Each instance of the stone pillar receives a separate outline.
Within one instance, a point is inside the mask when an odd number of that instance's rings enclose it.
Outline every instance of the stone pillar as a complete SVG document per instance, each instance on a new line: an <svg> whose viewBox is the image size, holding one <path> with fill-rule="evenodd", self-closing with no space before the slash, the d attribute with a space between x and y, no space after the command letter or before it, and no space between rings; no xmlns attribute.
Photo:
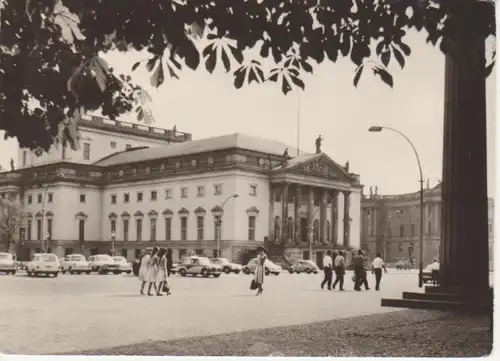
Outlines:
<svg viewBox="0 0 500 361"><path fill-rule="evenodd" d="M349 211L350 207L350 203L349 199L350 193L349 191L343 191L344 199L344 205L343 226L344 226L343 233L343 246L345 247L349 247L350 239L350 216Z"/></svg>
<svg viewBox="0 0 500 361"><path fill-rule="evenodd" d="M320 207L320 242L326 242L327 228L326 220L327 221L326 213L327 191L326 189L323 189L321 194Z"/></svg>
<svg viewBox="0 0 500 361"><path fill-rule="evenodd" d="M282 222L281 229L282 241L285 245L288 241L288 192L289 184L285 182L282 186L282 195L281 199L282 211Z"/></svg>
<svg viewBox="0 0 500 361"><path fill-rule="evenodd" d="M294 239L296 244L299 244L302 240L300 239L301 235L301 228L300 230L301 225L300 218L300 204L302 189L301 185L297 184L295 190L294 214L295 228L295 235Z"/></svg>
<svg viewBox="0 0 500 361"><path fill-rule="evenodd" d="M308 227L307 234L308 240L307 238L308 243L312 243L313 241L313 233L309 230L313 228L314 204L314 191L313 187L309 187L308 192L308 223L307 221Z"/></svg>
<svg viewBox="0 0 500 361"><path fill-rule="evenodd" d="M275 204L275 193L272 182L270 185L269 195L270 193L269 200L269 242L270 242L274 243L275 241L274 229L275 221L275 216L274 212Z"/></svg>
<svg viewBox="0 0 500 361"><path fill-rule="evenodd" d="M488 4L477 2L462 2L452 5L449 15L454 20L462 20L458 26L465 26L464 33L451 40L453 45L451 54L446 55L445 72L445 100L444 123L442 198L442 231L440 255L440 265L441 287L446 288L456 288L474 292L487 289L489 285L488 260L487 160L486 147L487 143L485 73L485 41L479 33L481 29L479 8ZM468 26L469 22L473 23L472 28ZM456 16L453 12L462 16Z"/></svg>
<svg viewBox="0 0 500 361"><path fill-rule="evenodd" d="M331 243L335 246L338 242L338 195L339 191L337 190L332 190L331 199Z"/></svg>

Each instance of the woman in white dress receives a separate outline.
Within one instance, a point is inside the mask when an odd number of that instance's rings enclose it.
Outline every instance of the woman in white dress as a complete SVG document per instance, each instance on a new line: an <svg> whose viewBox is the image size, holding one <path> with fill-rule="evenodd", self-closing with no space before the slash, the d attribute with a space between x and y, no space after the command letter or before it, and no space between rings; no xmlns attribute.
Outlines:
<svg viewBox="0 0 500 361"><path fill-rule="evenodd" d="M142 256L139 271L139 279L141 283L141 287L140 294L144 296L144 290L145 286L148 281L149 267L149 262L150 256L147 252Z"/></svg>
<svg viewBox="0 0 500 361"><path fill-rule="evenodd" d="M159 251L158 255L159 259L159 268L157 277L156 281L158 286L157 287L157 291L156 295L158 296L162 296L163 294L162 293L164 289L166 290L166 294L168 295L170 294L168 286L167 269L167 260L166 253L167 253L166 249L162 248Z"/></svg>
<svg viewBox="0 0 500 361"><path fill-rule="evenodd" d="M149 281L148 294L150 296L154 296L151 292L152 287L154 286L155 292L157 292L156 279L157 279L158 271L158 260L159 262L158 256L159 248L155 246L153 249L151 256L148 263L149 267L148 272L148 283Z"/></svg>
<svg viewBox="0 0 500 361"><path fill-rule="evenodd" d="M259 247L258 249L257 262L257 267L256 265L254 280L258 288L257 296L262 294L263 290L262 286L264 282L265 273L265 269L264 264L267 258L267 257L264 251L265 251L263 247Z"/></svg>

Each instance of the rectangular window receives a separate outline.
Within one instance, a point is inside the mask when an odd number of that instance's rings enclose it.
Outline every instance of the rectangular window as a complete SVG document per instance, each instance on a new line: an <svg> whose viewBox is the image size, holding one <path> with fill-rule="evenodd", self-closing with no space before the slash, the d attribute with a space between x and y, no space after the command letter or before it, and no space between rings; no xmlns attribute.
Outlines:
<svg viewBox="0 0 500 361"><path fill-rule="evenodd" d="M253 241L255 240L255 227L256 217L254 216L249 216L248 219L248 240Z"/></svg>
<svg viewBox="0 0 500 361"><path fill-rule="evenodd" d="M203 197L205 192L203 191L205 190L204 186L198 186L197 189L197 196L199 197Z"/></svg>
<svg viewBox="0 0 500 361"><path fill-rule="evenodd" d="M181 240L187 240L187 217L181 217Z"/></svg>
<svg viewBox="0 0 500 361"><path fill-rule="evenodd" d="M171 224L172 219L170 218L165 218L165 239L166 241L170 241L171 239L171 228L172 222Z"/></svg>
<svg viewBox="0 0 500 361"><path fill-rule="evenodd" d="M52 240L52 219L47 219L47 232L48 238L49 236Z"/></svg>
<svg viewBox="0 0 500 361"><path fill-rule="evenodd" d="M213 249L212 252L212 256L213 258L217 258L218 257L217 250L218 249Z"/></svg>
<svg viewBox="0 0 500 361"><path fill-rule="evenodd" d="M151 199L152 201L156 201L157 199L157 191L151 191Z"/></svg>
<svg viewBox="0 0 500 361"><path fill-rule="evenodd" d="M165 189L165 199L171 199L172 197L172 189Z"/></svg>
<svg viewBox="0 0 500 361"><path fill-rule="evenodd" d="M129 239L129 220L127 219L123 219L123 241L128 241Z"/></svg>
<svg viewBox="0 0 500 361"><path fill-rule="evenodd" d="M187 253L186 249L180 249L179 252L179 261L182 261L184 257L185 257Z"/></svg>
<svg viewBox="0 0 500 361"><path fill-rule="evenodd" d="M181 198L187 198L188 196L188 188L186 187L182 187L181 190Z"/></svg>
<svg viewBox="0 0 500 361"><path fill-rule="evenodd" d="M415 224L411 224L411 236L414 237L415 235Z"/></svg>
<svg viewBox="0 0 500 361"><path fill-rule="evenodd" d="M154 242L155 240L156 242L156 218L151 218L150 221L150 240Z"/></svg>
<svg viewBox="0 0 500 361"><path fill-rule="evenodd" d="M37 240L42 240L42 221L41 219L37 219Z"/></svg>
<svg viewBox="0 0 500 361"><path fill-rule="evenodd" d="M117 202L117 196L115 195L111 195L111 204L116 204Z"/></svg>
<svg viewBox="0 0 500 361"><path fill-rule="evenodd" d="M138 192L137 195L137 202L142 202L143 198L143 192Z"/></svg>
<svg viewBox="0 0 500 361"><path fill-rule="evenodd" d="M113 149L115 149L117 145L116 142L112 141L110 143L110 147Z"/></svg>
<svg viewBox="0 0 500 361"><path fill-rule="evenodd" d="M222 193L222 186L221 184L217 184L215 185L214 186L214 195L221 195Z"/></svg>
<svg viewBox="0 0 500 361"><path fill-rule="evenodd" d="M32 197L30 194L27 198L27 202L28 204L32 204Z"/></svg>
<svg viewBox="0 0 500 361"><path fill-rule="evenodd" d="M80 194L80 203L86 203L86 195L84 194Z"/></svg>
<svg viewBox="0 0 500 361"><path fill-rule="evenodd" d="M116 235L116 219L115 221L114 219L110 221L110 224L111 228L110 230L112 234L114 232Z"/></svg>
<svg viewBox="0 0 500 361"><path fill-rule="evenodd" d="M214 230L214 240L221 239L217 237L221 236L220 235L221 215L217 215L215 216L214 217L214 221L215 225Z"/></svg>
<svg viewBox="0 0 500 361"><path fill-rule="evenodd" d="M129 144L126 144L125 149L128 150L132 148L133 147Z"/></svg>
<svg viewBox="0 0 500 361"><path fill-rule="evenodd" d="M432 225L430 219L428 222L428 226L427 233L430 234L432 233L432 229L431 227Z"/></svg>
<svg viewBox="0 0 500 361"><path fill-rule="evenodd" d="M23 159L22 163L23 161L23 166L26 166L27 164L27 151L23 151Z"/></svg>
<svg viewBox="0 0 500 361"><path fill-rule="evenodd" d="M136 219L136 237L137 241L142 241L142 219Z"/></svg>
<svg viewBox="0 0 500 361"><path fill-rule="evenodd" d="M83 154L84 160L90 160L90 143L84 143L83 146Z"/></svg>
<svg viewBox="0 0 500 361"><path fill-rule="evenodd" d="M85 240L85 220L79 220L79 241L82 242Z"/></svg>
<svg viewBox="0 0 500 361"><path fill-rule="evenodd" d="M27 232L26 236L28 241L31 241L32 229L32 222L33 221L29 220L27 222L27 228L26 232Z"/></svg>
<svg viewBox="0 0 500 361"><path fill-rule="evenodd" d="M204 253L203 249L196 249L195 251L195 255L199 256L203 256L204 254Z"/></svg>
<svg viewBox="0 0 500 361"><path fill-rule="evenodd" d="M129 193L125 193L124 196L124 203L128 203L130 198L130 197Z"/></svg>
<svg viewBox="0 0 500 361"><path fill-rule="evenodd" d="M253 196L257 196L257 185L250 185L250 195Z"/></svg>
<svg viewBox="0 0 500 361"><path fill-rule="evenodd" d="M204 217L202 216L198 216L197 219L197 239L199 240L203 240L204 238Z"/></svg>
<svg viewBox="0 0 500 361"><path fill-rule="evenodd" d="M52 203L53 201L53 193L48 193L48 203Z"/></svg>
<svg viewBox="0 0 500 361"><path fill-rule="evenodd" d="M42 195L41 194L37 194L37 203L40 204L42 203L43 199Z"/></svg>

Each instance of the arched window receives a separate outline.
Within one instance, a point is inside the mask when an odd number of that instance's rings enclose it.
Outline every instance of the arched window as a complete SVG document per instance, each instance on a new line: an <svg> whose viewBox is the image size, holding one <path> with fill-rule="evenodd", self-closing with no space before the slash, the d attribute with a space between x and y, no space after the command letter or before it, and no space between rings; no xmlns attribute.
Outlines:
<svg viewBox="0 0 500 361"><path fill-rule="evenodd" d="M289 217L287 222L288 238L289 239L294 239L294 219L291 217Z"/></svg>
<svg viewBox="0 0 500 361"><path fill-rule="evenodd" d="M275 240L278 239L280 239L281 233L281 221L279 216L276 216L275 219L274 230L274 234Z"/></svg>
<svg viewBox="0 0 500 361"><path fill-rule="evenodd" d="M314 241L318 241L319 237L319 220L315 219L313 225L313 239Z"/></svg>
<svg viewBox="0 0 500 361"><path fill-rule="evenodd" d="M326 241L329 242L330 242L331 238L331 232L330 221L327 220L326 223Z"/></svg>

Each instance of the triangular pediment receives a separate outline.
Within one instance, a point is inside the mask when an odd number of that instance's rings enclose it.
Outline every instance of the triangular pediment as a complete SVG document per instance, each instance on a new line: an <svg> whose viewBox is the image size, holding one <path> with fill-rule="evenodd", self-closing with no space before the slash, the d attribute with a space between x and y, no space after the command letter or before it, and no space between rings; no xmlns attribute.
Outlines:
<svg viewBox="0 0 500 361"><path fill-rule="evenodd" d="M327 155L323 153L305 156L300 156L291 160L282 170L304 174L323 177L345 181L353 181L356 179L351 175L350 175L346 169L335 162Z"/></svg>

